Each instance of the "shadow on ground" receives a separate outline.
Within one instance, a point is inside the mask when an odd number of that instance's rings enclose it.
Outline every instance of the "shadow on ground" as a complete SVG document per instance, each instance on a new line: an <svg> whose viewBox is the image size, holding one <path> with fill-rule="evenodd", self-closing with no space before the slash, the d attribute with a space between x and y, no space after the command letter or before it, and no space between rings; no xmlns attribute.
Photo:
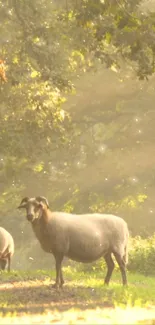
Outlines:
<svg viewBox="0 0 155 325"><path fill-rule="evenodd" d="M97 289L86 287L78 286L76 287L71 284L66 284L63 289L59 290L53 289L51 283L45 284L39 280L38 281L26 281L4 282L0 284L0 313L5 314L9 312L25 313L42 313L48 310L52 310L56 309L60 311L65 311L71 308L78 308L82 310L91 308L92 309L98 307L103 308L114 307L113 304L106 301L101 301L99 294Z"/></svg>

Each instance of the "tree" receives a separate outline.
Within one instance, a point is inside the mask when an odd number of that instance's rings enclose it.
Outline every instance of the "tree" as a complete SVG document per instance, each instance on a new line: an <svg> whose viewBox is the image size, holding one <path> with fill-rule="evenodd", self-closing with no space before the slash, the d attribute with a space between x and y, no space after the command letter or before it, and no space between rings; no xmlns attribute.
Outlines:
<svg viewBox="0 0 155 325"><path fill-rule="evenodd" d="M152 181L154 158L151 159L151 170L149 164L145 159L146 154L151 156L152 144L152 134L148 126L149 122L153 123L145 101L152 85L142 80L150 77L153 84L154 58L155 17L154 12L146 13L141 6L141 1L112 0L96 1L90 0L50 2L46 0L13 0L4 3L0 0L0 14L1 24L0 28L1 42L0 59L5 61L7 82L0 81L0 118L1 122L0 135L0 194L0 203L1 211L9 216L3 222L8 225L8 218L12 219L11 226L15 222L10 213L19 203L22 196L40 194L47 195L54 208L80 212L93 211L104 211L124 214L130 208L127 218L132 222L131 216L137 215L146 201L148 193L144 188L154 186ZM138 157L137 150L141 152L147 142L151 146ZM134 155L138 161L145 161L144 165L136 166L133 159ZM79 83L83 84L81 93L75 85ZM141 134L137 132L144 127L147 134ZM134 76L137 80L130 83L129 78ZM144 102L144 106L139 104L138 97ZM24 219L20 227L26 226ZM149 105L152 110L152 96ZM142 128L137 129L140 122ZM140 118L146 113L145 119ZM135 92L131 89L134 84ZM138 100L133 100L136 95ZM71 101L73 105L69 107Z"/></svg>

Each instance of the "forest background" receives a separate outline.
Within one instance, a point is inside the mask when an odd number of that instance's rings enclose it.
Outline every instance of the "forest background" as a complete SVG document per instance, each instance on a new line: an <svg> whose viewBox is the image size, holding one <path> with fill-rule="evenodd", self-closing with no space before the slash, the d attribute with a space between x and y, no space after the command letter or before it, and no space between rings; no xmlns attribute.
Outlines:
<svg viewBox="0 0 155 325"><path fill-rule="evenodd" d="M16 251L13 264L14 268L38 268L51 266L51 259L41 249L24 214L18 211L17 207L24 196L44 195L48 198L51 209L76 213L98 212L115 214L124 218L128 223L131 235L147 238L155 233L155 144L155 111L154 107L155 95L155 4L151 1L131 0L55 0L51 1L43 0L9 0L0 2L0 59L5 60L7 82L1 80L0 87L0 224L12 233L15 239Z"/></svg>

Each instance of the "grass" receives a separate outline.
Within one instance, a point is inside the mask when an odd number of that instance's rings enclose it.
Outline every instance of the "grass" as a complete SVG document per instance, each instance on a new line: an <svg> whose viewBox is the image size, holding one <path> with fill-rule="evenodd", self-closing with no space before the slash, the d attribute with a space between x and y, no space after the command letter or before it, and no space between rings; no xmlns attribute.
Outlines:
<svg viewBox="0 0 155 325"><path fill-rule="evenodd" d="M67 267L63 269L66 282L63 290L57 291L50 287L55 277L55 272L41 270L28 272L17 272L13 271L9 274L6 272L1 273L0 280L0 323L3 324L26 324L30 323L43 324L47 324L51 323L58 324L88 324L92 323L97 324L144 324L155 324L155 281L154 277L148 277L138 274L128 273L128 279L129 285L125 289L121 284L121 277L118 269L114 273L109 287L103 286L104 274L101 272L83 272L77 271L72 267Z"/></svg>

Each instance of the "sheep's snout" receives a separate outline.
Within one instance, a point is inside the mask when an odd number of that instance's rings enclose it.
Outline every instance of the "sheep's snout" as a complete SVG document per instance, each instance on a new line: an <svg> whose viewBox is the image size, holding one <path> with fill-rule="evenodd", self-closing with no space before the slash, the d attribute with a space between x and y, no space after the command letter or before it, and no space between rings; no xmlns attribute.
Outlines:
<svg viewBox="0 0 155 325"><path fill-rule="evenodd" d="M32 213L28 213L30 214L27 214L27 220L29 221L33 221L34 217Z"/></svg>

